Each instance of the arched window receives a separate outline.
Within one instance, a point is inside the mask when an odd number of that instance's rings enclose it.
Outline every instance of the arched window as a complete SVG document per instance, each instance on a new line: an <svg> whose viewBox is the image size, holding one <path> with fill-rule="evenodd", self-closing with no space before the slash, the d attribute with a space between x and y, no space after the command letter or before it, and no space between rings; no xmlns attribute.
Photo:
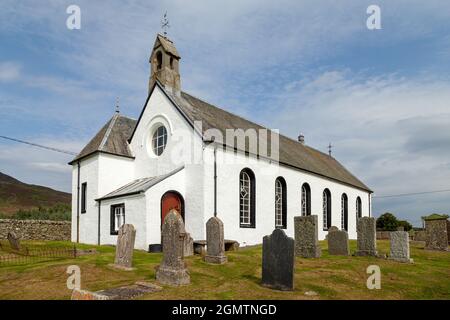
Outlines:
<svg viewBox="0 0 450 320"><path fill-rule="evenodd" d="M341 230L349 231L348 230L348 199L346 194L344 192L341 197Z"/></svg>
<svg viewBox="0 0 450 320"><path fill-rule="evenodd" d="M361 198L358 196L356 200L356 216L357 218L361 218L362 216L362 207Z"/></svg>
<svg viewBox="0 0 450 320"><path fill-rule="evenodd" d="M331 226L332 221L331 220L331 194L328 188L323 191L323 228L324 230L328 230Z"/></svg>
<svg viewBox="0 0 450 320"><path fill-rule="evenodd" d="M301 195L301 215L303 216L307 216L311 215L311 191L310 187L308 183L304 183L302 186Z"/></svg>
<svg viewBox="0 0 450 320"><path fill-rule="evenodd" d="M285 229L287 225L286 223L287 219L286 187L286 183L283 177L278 177L275 182L275 228L281 228Z"/></svg>
<svg viewBox="0 0 450 320"><path fill-rule="evenodd" d="M156 54L156 58L157 68L155 69L160 70L162 69L162 54L159 50Z"/></svg>
<svg viewBox="0 0 450 320"><path fill-rule="evenodd" d="M250 169L246 168L241 171L240 176L239 186L240 194L239 192L240 200L240 227L254 228L255 226L255 177L253 173Z"/></svg>

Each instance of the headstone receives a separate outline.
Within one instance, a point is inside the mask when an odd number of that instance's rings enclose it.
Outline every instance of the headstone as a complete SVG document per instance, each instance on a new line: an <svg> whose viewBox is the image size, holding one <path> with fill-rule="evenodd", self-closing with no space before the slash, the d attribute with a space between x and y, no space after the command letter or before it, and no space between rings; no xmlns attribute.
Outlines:
<svg viewBox="0 0 450 320"><path fill-rule="evenodd" d="M178 214L176 210L171 210L165 219L162 228L163 250L163 259L161 264L157 269L156 278L160 283L175 286L190 284L190 276L183 259L184 243L186 234L183 220L180 214Z"/></svg>
<svg viewBox="0 0 450 320"><path fill-rule="evenodd" d="M294 286L294 259L295 261L294 253L295 243L294 239L288 237L282 229L275 229L272 234L263 238L262 277L262 285L278 290L293 290Z"/></svg>
<svg viewBox="0 0 450 320"><path fill-rule="evenodd" d="M133 253L135 241L136 231L133 225L129 224L123 224L119 229L116 250L115 261L114 266L120 268L127 270L131 270L132 268L133 257Z"/></svg>
<svg viewBox="0 0 450 320"><path fill-rule="evenodd" d="M425 250L433 250L448 251L448 244L447 223L447 219L442 219L425 220L426 240Z"/></svg>
<svg viewBox="0 0 450 320"><path fill-rule="evenodd" d="M12 249L15 250L19 251L20 249L20 240L18 236L12 231L10 231L7 236L7 238Z"/></svg>
<svg viewBox="0 0 450 320"><path fill-rule="evenodd" d="M376 223L375 218L371 217L362 217L357 219L357 250L355 254L357 256L377 256L378 254L376 248Z"/></svg>
<svg viewBox="0 0 450 320"><path fill-rule="evenodd" d="M319 258L321 255L321 250L318 239L318 220L317 215L311 215L309 216L300 216L294 217L295 237L295 255L300 257L307 258Z"/></svg>
<svg viewBox="0 0 450 320"><path fill-rule="evenodd" d="M408 232L404 231L395 231L390 233L390 254L389 259L394 260L400 262L405 262L409 263L413 261L410 259L410 255L409 236Z"/></svg>
<svg viewBox="0 0 450 320"><path fill-rule="evenodd" d="M331 229L330 227L328 234L327 241L328 239L328 250L330 255L342 255L347 256L350 254L349 245L348 233L346 231L337 229Z"/></svg>
<svg viewBox="0 0 450 320"><path fill-rule="evenodd" d="M227 258L224 253L225 252L224 235L224 229L223 222L219 218L215 217L211 217L206 224L206 229L207 245L206 254L204 258L205 262L215 264L223 264L227 262Z"/></svg>
<svg viewBox="0 0 450 320"><path fill-rule="evenodd" d="M194 248L193 239L190 235L189 233L186 233L184 244L184 248L183 253L185 258L186 257L194 255Z"/></svg>

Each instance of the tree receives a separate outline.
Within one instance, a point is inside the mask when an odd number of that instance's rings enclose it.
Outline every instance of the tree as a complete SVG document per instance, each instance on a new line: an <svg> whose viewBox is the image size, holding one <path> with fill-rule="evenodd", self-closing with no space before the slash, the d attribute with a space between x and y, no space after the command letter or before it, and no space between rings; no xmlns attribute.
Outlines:
<svg viewBox="0 0 450 320"><path fill-rule="evenodd" d="M377 229L379 229L383 231L396 231L399 225L399 222L395 216L391 213L388 212L383 214L376 220L376 225Z"/></svg>
<svg viewBox="0 0 450 320"><path fill-rule="evenodd" d="M402 221L398 221L398 226L401 227L403 226L404 227L404 231L410 231L413 227L409 222L405 220L400 220Z"/></svg>

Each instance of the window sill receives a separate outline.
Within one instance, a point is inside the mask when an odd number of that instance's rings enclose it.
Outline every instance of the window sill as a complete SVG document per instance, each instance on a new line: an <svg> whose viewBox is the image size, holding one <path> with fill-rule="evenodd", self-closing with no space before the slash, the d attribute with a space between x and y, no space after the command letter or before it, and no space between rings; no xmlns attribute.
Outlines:
<svg viewBox="0 0 450 320"><path fill-rule="evenodd" d="M255 228L255 225L242 225L241 223L240 228Z"/></svg>

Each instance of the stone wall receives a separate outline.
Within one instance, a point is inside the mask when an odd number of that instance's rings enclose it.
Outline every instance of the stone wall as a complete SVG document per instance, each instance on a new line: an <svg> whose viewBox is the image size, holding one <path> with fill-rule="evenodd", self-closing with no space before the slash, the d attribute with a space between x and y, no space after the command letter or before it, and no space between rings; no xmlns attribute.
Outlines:
<svg viewBox="0 0 450 320"><path fill-rule="evenodd" d="M379 240L389 240L390 238L390 231L377 231L376 234L376 239Z"/></svg>
<svg viewBox="0 0 450 320"><path fill-rule="evenodd" d="M0 219L0 240L5 240L9 231L14 231L21 240L42 240L65 241L70 241L71 233L71 221L58 221L36 220L22 220L4 219Z"/></svg>

